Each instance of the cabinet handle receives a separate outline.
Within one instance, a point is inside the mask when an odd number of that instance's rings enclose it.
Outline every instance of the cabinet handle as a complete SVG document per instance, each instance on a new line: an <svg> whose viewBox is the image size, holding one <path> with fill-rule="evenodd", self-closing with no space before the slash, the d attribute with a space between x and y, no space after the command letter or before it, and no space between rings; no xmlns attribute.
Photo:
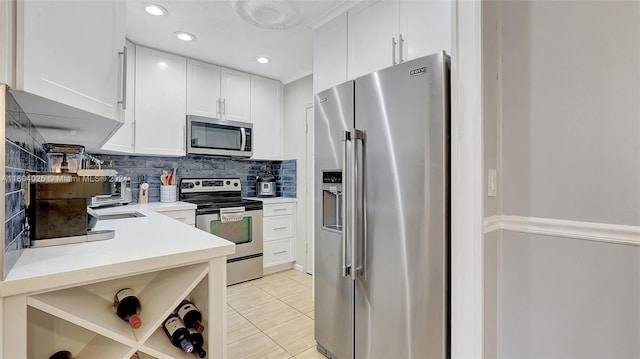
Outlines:
<svg viewBox="0 0 640 359"><path fill-rule="evenodd" d="M125 45L122 52L118 52L118 55L123 57L122 76L122 99L116 103L123 105L122 106L122 109L125 110L127 105L126 103L127 93L126 95L127 85L126 87L127 79L127 48Z"/></svg>
<svg viewBox="0 0 640 359"><path fill-rule="evenodd" d="M222 102L222 112L225 117L226 117L226 99L223 99Z"/></svg>
<svg viewBox="0 0 640 359"><path fill-rule="evenodd" d="M274 255L282 254L288 252L286 250L284 251L275 252Z"/></svg>
<svg viewBox="0 0 640 359"><path fill-rule="evenodd" d="M395 38L396 37L392 37L392 64L395 65L397 64L396 59L396 52L397 42Z"/></svg>
<svg viewBox="0 0 640 359"><path fill-rule="evenodd" d="M400 63L404 62L403 55L404 40L402 34L400 34L399 37L399 61Z"/></svg>
<svg viewBox="0 0 640 359"><path fill-rule="evenodd" d="M275 208L277 209L273 209L273 211L285 211L288 209L286 208Z"/></svg>
<svg viewBox="0 0 640 359"><path fill-rule="evenodd" d="M221 104L221 100L219 97L216 102L216 115L217 113L218 117L221 117L221 109L220 111Z"/></svg>
<svg viewBox="0 0 640 359"><path fill-rule="evenodd" d="M283 230L288 228L286 227L277 227L272 230Z"/></svg>
<svg viewBox="0 0 640 359"><path fill-rule="evenodd" d="M186 125L183 125L182 128L182 132L183 144L182 148L184 152L186 149L186 140L187 142L186 135Z"/></svg>

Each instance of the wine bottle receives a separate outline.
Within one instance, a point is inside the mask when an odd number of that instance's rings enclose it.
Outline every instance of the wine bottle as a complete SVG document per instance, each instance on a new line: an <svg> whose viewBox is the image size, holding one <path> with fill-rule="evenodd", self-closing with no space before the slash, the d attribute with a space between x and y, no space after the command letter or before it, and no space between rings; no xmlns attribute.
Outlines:
<svg viewBox="0 0 640 359"><path fill-rule="evenodd" d="M195 305L191 302L187 300L183 300L177 308L176 311L178 315L187 327L191 327L197 329L197 331L201 333L204 332L205 328L201 323L202 319L202 314Z"/></svg>
<svg viewBox="0 0 640 359"><path fill-rule="evenodd" d="M163 329L173 345L178 348L180 348L184 351L188 353L193 352L194 348L189 338L189 332L177 314L172 314L163 322Z"/></svg>
<svg viewBox="0 0 640 359"><path fill-rule="evenodd" d="M205 358L207 354L205 350L203 349L204 339L201 333L197 329L193 328L188 328L189 334L189 339L191 342L194 348L194 353L196 353L199 357L200 358Z"/></svg>
<svg viewBox="0 0 640 359"><path fill-rule="evenodd" d="M123 288L114 295L114 307L118 316L122 319L129 322L130 326L134 329L138 329L142 323L139 316L141 305L136 293L132 288Z"/></svg>
<svg viewBox="0 0 640 359"><path fill-rule="evenodd" d="M59 351L53 354L48 358L50 359L72 359L72 356L70 352L65 350L61 351Z"/></svg>

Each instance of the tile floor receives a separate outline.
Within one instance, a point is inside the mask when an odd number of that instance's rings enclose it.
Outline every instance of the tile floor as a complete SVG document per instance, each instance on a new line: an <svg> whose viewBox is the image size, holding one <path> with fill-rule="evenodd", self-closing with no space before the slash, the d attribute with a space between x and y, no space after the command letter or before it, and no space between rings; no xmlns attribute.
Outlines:
<svg viewBox="0 0 640 359"><path fill-rule="evenodd" d="M293 270L271 274L259 279L227 287L227 350L229 359L273 358L278 359L327 359L316 351L314 336L314 304L312 298L312 276Z"/></svg>

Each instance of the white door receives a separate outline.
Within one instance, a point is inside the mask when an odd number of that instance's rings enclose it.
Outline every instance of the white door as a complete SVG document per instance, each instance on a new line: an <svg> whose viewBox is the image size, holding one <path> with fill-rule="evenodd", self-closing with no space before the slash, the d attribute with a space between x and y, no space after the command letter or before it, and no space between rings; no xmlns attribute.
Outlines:
<svg viewBox="0 0 640 359"><path fill-rule="evenodd" d="M138 46L136 50L136 84L135 95L136 99L135 114L136 127L135 136L135 152L141 154L179 156L185 156L186 98L186 58Z"/></svg>
<svg viewBox="0 0 640 359"><path fill-rule="evenodd" d="M111 119L119 120L118 92L122 76L119 65L122 59L117 52L122 52L125 44L124 25L124 1L18 1L17 6L17 41L18 45L16 69L16 84L18 89L92 113Z"/></svg>
<svg viewBox="0 0 640 359"><path fill-rule="evenodd" d="M221 111L219 102L221 95L220 89L221 71L220 67L188 59L187 62L187 114L216 118L220 118Z"/></svg>
<svg viewBox="0 0 640 359"><path fill-rule="evenodd" d="M396 1L380 0L372 3L367 2L348 11L348 31L349 55L348 78L352 79L390 66L398 61L397 47L398 49L398 7Z"/></svg>
<svg viewBox="0 0 640 359"><path fill-rule="evenodd" d="M313 72L313 83L314 93L317 93L347 81L347 14L345 13L321 27L314 32Z"/></svg>
<svg viewBox="0 0 640 359"><path fill-rule="evenodd" d="M304 193L306 208L306 231L305 235L306 241L306 272L313 275L314 271L314 212L314 198L313 194L314 188L314 177L313 173L314 169L314 156L313 152L314 144L314 134L313 111L312 105L309 105L306 109L306 152L305 171L307 180L306 182L305 195Z"/></svg>
<svg viewBox="0 0 640 359"><path fill-rule="evenodd" d="M135 125L134 112L135 106L134 102L135 96L135 52L136 48L133 43L126 41L126 54L127 58L126 63L126 90L124 96L126 96L125 108L121 112L121 119L124 123L120 128L109 140L102 148L103 150L120 152L125 153L134 153L134 143Z"/></svg>
<svg viewBox="0 0 640 359"><path fill-rule="evenodd" d="M253 124L253 159L259 159L282 160L282 84L278 81L273 80L257 76L251 76L251 96L252 100L251 117L251 121Z"/></svg>
<svg viewBox="0 0 640 359"><path fill-rule="evenodd" d="M436 53L444 50L450 55L451 43L451 17L453 1L447 0L423 1L410 0L406 1L402 0L399 4L400 8L400 32L403 37L403 60L405 61Z"/></svg>
<svg viewBox="0 0 640 359"><path fill-rule="evenodd" d="M251 118L251 77L249 74L223 68L221 71L221 96L222 100L221 109L223 118L227 120L246 122L250 122Z"/></svg>

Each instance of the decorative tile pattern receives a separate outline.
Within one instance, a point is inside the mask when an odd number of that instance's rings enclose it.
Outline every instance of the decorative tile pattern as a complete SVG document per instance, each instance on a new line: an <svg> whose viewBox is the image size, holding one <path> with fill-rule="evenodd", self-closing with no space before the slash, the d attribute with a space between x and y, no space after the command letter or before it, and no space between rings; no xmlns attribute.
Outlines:
<svg viewBox="0 0 640 359"><path fill-rule="evenodd" d="M150 186L149 193L149 202L156 202L160 200L160 176L163 170L171 171L177 166L177 178L202 177L232 177L241 179L243 197L256 197L255 184L256 177L270 170L276 178L276 196L291 197L296 197L296 160L276 161L263 161L239 160L192 155L179 158L171 157L156 157L125 155L113 155L99 154L95 155L105 162L104 168L112 168L122 175L130 176L132 181L132 196L137 203L139 185L144 175Z"/></svg>
<svg viewBox="0 0 640 359"><path fill-rule="evenodd" d="M4 179L5 193L5 228L4 251L4 277L16 262L23 250L28 244L28 238L25 232L26 214L25 192L26 188L26 178L33 173L46 170L45 153L42 145L45 141L9 92L6 92L6 107L5 112L6 116L5 129L6 133L5 144L5 175Z"/></svg>

